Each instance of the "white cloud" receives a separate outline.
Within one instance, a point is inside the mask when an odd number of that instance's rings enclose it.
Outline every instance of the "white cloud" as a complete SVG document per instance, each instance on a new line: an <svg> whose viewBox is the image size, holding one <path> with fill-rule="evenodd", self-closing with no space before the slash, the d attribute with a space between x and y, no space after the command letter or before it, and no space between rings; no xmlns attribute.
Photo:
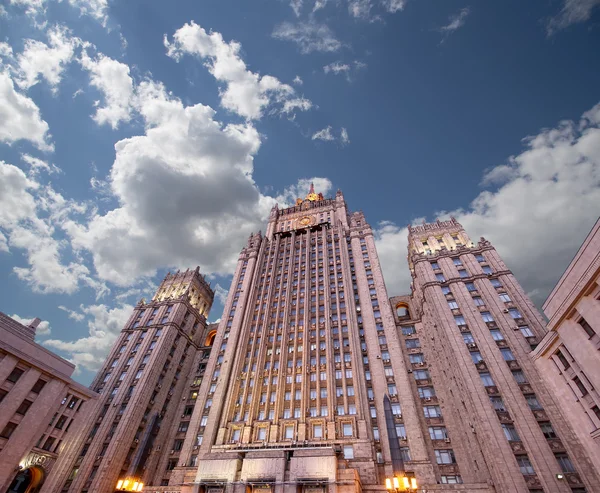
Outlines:
<svg viewBox="0 0 600 493"><path fill-rule="evenodd" d="M394 13L401 10L405 7L406 1L404 0L382 0L382 4L385 10L386 10L391 13Z"/></svg>
<svg viewBox="0 0 600 493"><path fill-rule="evenodd" d="M95 215L86 227L72 221L67 227L75 248L90 250L99 277L124 286L133 284L139 276L152 276L160 266L188 266L199 262L203 272L230 273L241 248L250 232L260 229L275 201L260 194L252 179L253 158L260 146L259 134L251 124L225 126L214 120L215 111L201 104L185 107L182 102L166 92L162 85L147 81L139 85L136 107L146 123L146 134L122 140L115 145L116 157L110 175L111 190L121 206L102 215Z"/></svg>
<svg viewBox="0 0 600 493"><path fill-rule="evenodd" d="M342 43L337 39L331 29L326 24L319 24L312 20L306 22L300 22L296 24L288 22L284 22L277 26L273 32L272 36L277 39L291 41L298 45L301 53L306 54L313 52L335 52L342 48Z"/></svg>
<svg viewBox="0 0 600 493"><path fill-rule="evenodd" d="M41 187L32 177L28 177L16 166L0 161L0 227L3 236L8 237L7 246L11 249L15 248L23 250L28 263L27 267L15 266L12 271L22 280L30 284L34 291L45 293L53 292L72 293L78 288L79 283L83 282L93 288L100 295L107 293L107 287L90 277L88 269L78 262L63 263L62 258L67 242L55 239L56 227L60 227L67 214L82 211L82 207L71 201L67 201L49 186Z"/></svg>
<svg viewBox="0 0 600 493"><path fill-rule="evenodd" d="M346 128L342 127L341 132L340 139L343 145L348 145L350 142L349 136Z"/></svg>
<svg viewBox="0 0 600 493"><path fill-rule="evenodd" d="M315 0L315 2L312 11L314 13L319 10L324 8L328 2L328 0Z"/></svg>
<svg viewBox="0 0 600 493"><path fill-rule="evenodd" d="M261 76L249 70L240 56L241 45L236 41L225 42L221 34L217 32L207 33L203 28L192 21L178 29L173 36L172 44L165 35L164 42L168 55L178 61L185 54L192 54L203 60L210 73L219 81L225 83L225 87L221 94L221 106L248 119L257 119L261 117L265 109L274 104L284 104L290 100L297 99L295 91L290 85L282 83L275 77L268 75ZM295 105L294 109L306 110L311 106L309 101L304 99L302 105Z"/></svg>
<svg viewBox="0 0 600 493"><path fill-rule="evenodd" d="M303 5L303 0L290 0L290 6L294 12L294 14L298 17L300 16L302 7Z"/></svg>
<svg viewBox="0 0 600 493"><path fill-rule="evenodd" d="M344 64L338 61L337 61L324 66L323 69L326 74L330 73L330 72L336 75L342 74L346 74L350 71L350 67L348 64Z"/></svg>
<svg viewBox="0 0 600 493"><path fill-rule="evenodd" d="M311 138L313 140L332 141L336 139L333 135L331 126L328 126L314 133Z"/></svg>
<svg viewBox="0 0 600 493"><path fill-rule="evenodd" d="M455 31L465 25L466 19L470 12L469 8L463 8L456 14L450 15L448 23L440 28L440 31L444 33L449 34Z"/></svg>
<svg viewBox="0 0 600 493"><path fill-rule="evenodd" d="M491 241L526 291L531 294L538 307L557 281L597 218L600 201L600 105L585 113L580 123L564 121L554 128L542 130L539 134L525 140L526 149L518 155L509 158L508 164L499 165L503 170L500 174L508 180L495 190L484 190L472 201L468 208L439 214L454 215L475 242L482 235ZM406 260L407 230L390 223L383 223L376 228L378 249L390 295L407 292L410 280ZM504 169L507 165L513 171L507 176Z"/></svg>
<svg viewBox="0 0 600 493"><path fill-rule="evenodd" d="M228 290L217 284L214 288L215 299L216 299L224 306L226 302L228 294Z"/></svg>
<svg viewBox="0 0 600 493"><path fill-rule="evenodd" d="M118 128L120 123L130 121L134 94L134 84L130 72L129 66L101 54L93 60L84 50L80 60L82 67L90 73L90 84L99 90L104 98L104 106L98 102L96 112L93 118L99 125L107 123L114 129Z"/></svg>
<svg viewBox="0 0 600 493"><path fill-rule="evenodd" d="M547 33L550 35L573 24L585 22L589 20L594 9L600 5L600 0L564 0L563 6L559 14L549 19L547 26Z"/></svg>
<svg viewBox="0 0 600 493"><path fill-rule="evenodd" d="M42 151L53 151L53 146L50 142L49 125L41 118L39 109L33 100L17 92L10 74L6 71L0 71L0 142L11 144L20 140L28 140Z"/></svg>
<svg viewBox="0 0 600 493"><path fill-rule="evenodd" d="M84 320L85 316L84 314L68 308L62 305L57 306L60 310L65 311L68 315L68 317L74 320L79 322Z"/></svg>
<svg viewBox="0 0 600 493"><path fill-rule="evenodd" d="M6 9L3 5L0 5L0 17L8 18L8 13Z"/></svg>
<svg viewBox="0 0 600 493"><path fill-rule="evenodd" d="M36 336L46 336L50 334L51 330L50 323L47 321L41 321L36 328ZM9 316L23 325L28 326L36 317L22 317L18 315L14 314Z"/></svg>
<svg viewBox="0 0 600 493"><path fill-rule="evenodd" d="M370 13L372 6L370 0L348 0L348 10L351 15L356 18L364 19L368 19L370 17Z"/></svg>
<svg viewBox="0 0 600 493"><path fill-rule="evenodd" d="M302 78L298 75L297 74L293 80L293 84L297 85L299 86L303 84L303 82Z"/></svg>
<svg viewBox="0 0 600 493"><path fill-rule="evenodd" d="M81 39L72 36L69 30L60 26L56 26L46 32L49 40L48 45L40 41L29 39L25 40L24 50L16 58L17 66L16 71L17 75L16 80L18 86L22 89L28 89L38 83L40 76L46 80L55 93L66 65L73 59L75 48L81 44Z"/></svg>
<svg viewBox="0 0 600 493"><path fill-rule="evenodd" d="M39 14L44 13L46 8L46 0L10 0L10 4L20 7L25 9L27 15L35 16Z"/></svg>
<svg viewBox="0 0 600 493"><path fill-rule="evenodd" d="M107 21L108 0L68 0L69 5L79 10L80 15L89 15L105 26ZM26 14L32 17L45 16L47 8L48 0L10 0L11 4L25 9Z"/></svg>
<svg viewBox="0 0 600 493"><path fill-rule="evenodd" d="M41 159L35 157L28 154L21 154L21 160L26 163L30 166L31 173L34 175L42 170L48 173L48 174L52 174L61 172L60 168L53 164L47 162Z"/></svg>
<svg viewBox="0 0 600 493"><path fill-rule="evenodd" d="M328 178L320 177L313 177L311 178L307 178L299 179L297 183L288 187L280 194L276 198L278 204L282 207L288 207L294 205L297 198L304 198L309 192L311 184L313 184L316 193L322 193L326 198L332 190L332 183Z"/></svg>
<svg viewBox="0 0 600 493"><path fill-rule="evenodd" d="M78 372L83 368L92 371L99 370L119 333L131 314L134 307L125 303L112 308L102 304L98 305L80 306L81 313L88 319L89 336L72 341L66 341L55 339L46 340L42 343L47 347L61 351L67 354L70 361L77 365Z"/></svg>

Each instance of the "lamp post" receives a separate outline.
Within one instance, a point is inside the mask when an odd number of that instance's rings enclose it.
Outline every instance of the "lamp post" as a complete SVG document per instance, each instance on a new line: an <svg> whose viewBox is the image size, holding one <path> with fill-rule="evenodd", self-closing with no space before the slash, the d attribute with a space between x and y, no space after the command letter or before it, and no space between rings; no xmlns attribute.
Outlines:
<svg viewBox="0 0 600 493"><path fill-rule="evenodd" d="M136 479L132 478L126 478L124 479L119 479L116 486L116 491L121 492L142 492L144 484Z"/></svg>
<svg viewBox="0 0 600 493"><path fill-rule="evenodd" d="M385 486L387 491L395 493L403 491L417 491L418 488L416 478L412 477L404 476L393 476L393 477L385 479Z"/></svg>

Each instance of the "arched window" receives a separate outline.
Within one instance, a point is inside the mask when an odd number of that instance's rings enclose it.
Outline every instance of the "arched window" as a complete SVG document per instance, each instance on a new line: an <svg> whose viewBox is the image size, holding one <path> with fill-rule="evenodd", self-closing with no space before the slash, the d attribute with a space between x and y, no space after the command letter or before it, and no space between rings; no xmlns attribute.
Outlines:
<svg viewBox="0 0 600 493"><path fill-rule="evenodd" d="M410 318L408 307L406 304L402 303L396 306L396 311L399 318Z"/></svg>
<svg viewBox="0 0 600 493"><path fill-rule="evenodd" d="M216 330L213 330L208 334L206 339L204 345L205 346L209 347L213 345L215 337L216 337Z"/></svg>

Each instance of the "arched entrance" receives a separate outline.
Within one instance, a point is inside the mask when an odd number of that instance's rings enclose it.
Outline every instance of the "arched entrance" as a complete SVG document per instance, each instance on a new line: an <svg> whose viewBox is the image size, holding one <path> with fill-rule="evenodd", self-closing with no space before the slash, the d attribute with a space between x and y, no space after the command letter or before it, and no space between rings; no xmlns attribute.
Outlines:
<svg viewBox="0 0 600 493"><path fill-rule="evenodd" d="M6 493L36 493L41 487L45 478L45 472L43 468L39 466L32 466L18 472L9 487Z"/></svg>

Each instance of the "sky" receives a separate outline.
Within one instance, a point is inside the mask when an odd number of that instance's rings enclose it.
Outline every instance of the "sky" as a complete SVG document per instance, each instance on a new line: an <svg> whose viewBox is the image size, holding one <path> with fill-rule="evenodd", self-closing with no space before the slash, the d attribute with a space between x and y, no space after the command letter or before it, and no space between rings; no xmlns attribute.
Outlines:
<svg viewBox="0 0 600 493"><path fill-rule="evenodd" d="M600 0L505 0L501 2L434 0L0 0L0 310L25 323L37 316L42 319L35 340L76 364L75 379L88 385L138 300L150 297L168 270L200 267L217 293L209 321L219 320L238 254L250 233L263 229L272 205L287 206L306 194L311 183L328 197L341 189L351 210L362 210L373 228L390 297L409 292L410 278L406 262L407 225L454 215L476 242L482 235L491 241L537 305L541 305L600 214Z"/></svg>

